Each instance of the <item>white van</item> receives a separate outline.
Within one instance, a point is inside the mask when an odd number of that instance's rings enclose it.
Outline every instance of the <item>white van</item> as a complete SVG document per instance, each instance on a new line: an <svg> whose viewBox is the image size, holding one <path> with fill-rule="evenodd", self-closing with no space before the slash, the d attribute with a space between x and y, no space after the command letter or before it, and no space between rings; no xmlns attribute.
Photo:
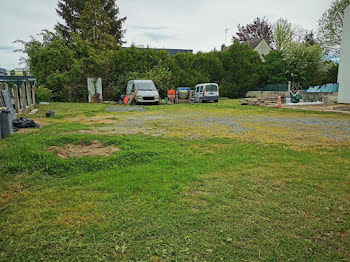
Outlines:
<svg viewBox="0 0 350 262"><path fill-rule="evenodd" d="M219 100L219 88L218 84L214 83L203 83L205 84L200 84L196 85L192 93L192 100L202 103L208 101L214 101L216 104Z"/></svg>
<svg viewBox="0 0 350 262"><path fill-rule="evenodd" d="M160 100L160 96L158 91L153 81L151 80L132 80L128 82L128 83L126 91L126 96L130 96L132 94L137 90L137 92L133 101L132 104L151 104L151 103L155 104L159 104Z"/></svg>

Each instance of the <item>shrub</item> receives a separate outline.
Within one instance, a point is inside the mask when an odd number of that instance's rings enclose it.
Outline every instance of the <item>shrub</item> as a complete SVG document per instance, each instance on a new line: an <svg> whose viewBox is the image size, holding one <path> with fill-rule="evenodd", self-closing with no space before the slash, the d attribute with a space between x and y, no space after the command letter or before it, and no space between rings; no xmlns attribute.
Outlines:
<svg viewBox="0 0 350 262"><path fill-rule="evenodd" d="M36 89L36 93L37 99L41 102L50 102L52 99L52 90L49 89L42 85Z"/></svg>

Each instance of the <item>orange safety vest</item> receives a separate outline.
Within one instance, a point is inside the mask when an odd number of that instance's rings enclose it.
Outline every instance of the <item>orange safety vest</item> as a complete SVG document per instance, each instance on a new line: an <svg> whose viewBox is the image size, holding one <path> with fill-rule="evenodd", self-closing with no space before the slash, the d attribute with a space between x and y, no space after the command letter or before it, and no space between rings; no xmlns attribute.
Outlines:
<svg viewBox="0 0 350 262"><path fill-rule="evenodd" d="M168 91L168 95L173 95L171 96L175 95L175 90L171 89Z"/></svg>

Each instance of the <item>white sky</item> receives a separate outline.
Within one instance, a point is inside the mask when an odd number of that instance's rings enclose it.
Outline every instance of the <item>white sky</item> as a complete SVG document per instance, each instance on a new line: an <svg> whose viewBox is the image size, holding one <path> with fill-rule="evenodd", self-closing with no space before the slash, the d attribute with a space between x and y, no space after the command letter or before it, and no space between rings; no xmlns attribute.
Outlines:
<svg viewBox="0 0 350 262"><path fill-rule="evenodd" d="M219 49L225 41L225 29L229 28L227 40L229 42L232 36L236 31L238 23L244 25L251 22L257 17L266 17L270 22L274 22L280 17L286 18L293 23L301 25L309 30L316 29L318 20L322 14L330 5L333 0L215 0L179 0L175 1L161 0L117 0L117 4L120 8L120 16L127 16L127 21L124 26L127 30L125 38L127 47L133 43L140 45L162 48L175 48L192 49L196 51L209 51L215 48ZM55 10L58 0L0 0L0 15L1 19L0 36L0 68L11 69L24 66L19 64L19 57L24 54L14 53L13 50L20 47L12 42L18 39L28 40L30 35L36 35L43 29L52 30L59 18Z"/></svg>

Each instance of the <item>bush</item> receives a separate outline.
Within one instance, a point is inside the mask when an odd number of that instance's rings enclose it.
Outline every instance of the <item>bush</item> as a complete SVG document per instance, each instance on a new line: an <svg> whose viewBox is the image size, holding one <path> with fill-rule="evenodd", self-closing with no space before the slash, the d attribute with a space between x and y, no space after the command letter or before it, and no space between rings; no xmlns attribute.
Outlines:
<svg viewBox="0 0 350 262"><path fill-rule="evenodd" d="M245 96L246 92L255 88L262 80L266 73L265 72L264 65L258 53L254 51L248 45L237 43L235 43L225 51L222 52L222 58L225 74L221 82L223 87L224 94L229 98L236 98Z"/></svg>
<svg viewBox="0 0 350 262"><path fill-rule="evenodd" d="M52 99L52 90L49 89L42 85L36 89L36 95L39 102L50 102Z"/></svg>
<svg viewBox="0 0 350 262"><path fill-rule="evenodd" d="M57 101L87 102L86 77L101 77L102 79L105 99L118 101L124 93L128 81L135 79L148 79L153 80L159 90L162 97L166 96L168 89L183 86L194 87L197 83L215 82L223 86L223 92L230 98L244 96L245 92L256 87L264 76L263 64L258 54L246 45L237 43L233 44L228 50L222 52L214 51L206 53L200 52L196 54L188 53L179 53L172 57L165 51L159 51L151 49L139 49L135 47L102 52L97 52L85 42L78 39L74 44L66 45L59 35L49 36L43 43L37 40L33 40L27 43L24 51L29 57L28 61L31 71L36 78L38 83L52 90L52 100Z"/></svg>

